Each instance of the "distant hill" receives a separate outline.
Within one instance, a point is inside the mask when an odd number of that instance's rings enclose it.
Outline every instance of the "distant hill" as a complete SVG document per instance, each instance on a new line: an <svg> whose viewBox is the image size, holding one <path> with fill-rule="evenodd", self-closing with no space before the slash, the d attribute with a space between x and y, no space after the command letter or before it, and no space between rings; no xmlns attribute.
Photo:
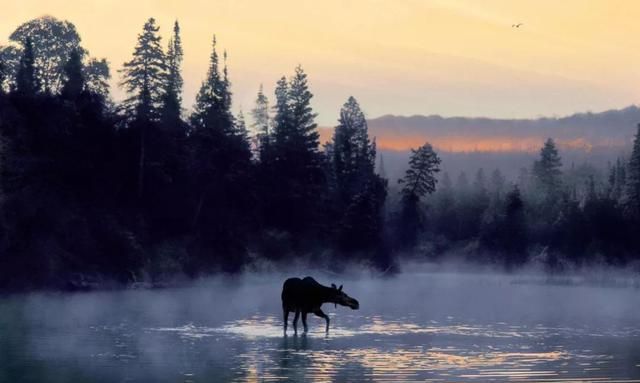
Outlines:
<svg viewBox="0 0 640 383"><path fill-rule="evenodd" d="M598 113L579 113L564 117L546 117L535 119L504 119L430 116L412 116L408 117L388 115L368 120L370 135L376 138L380 154L384 155L386 171L391 179L398 178L404 171L408 157L408 149L418 147L428 140L437 150L443 159L443 169L455 174L461 171L472 172L479 167L490 169L498 167L513 179L520 168L530 166L545 139L551 136L558 144L566 166L583 163L590 163L604 169L607 163L628 152L640 121L640 107L630 106L623 109L606 111ZM322 129L322 143L330 139L333 129Z"/></svg>
<svg viewBox="0 0 640 383"><path fill-rule="evenodd" d="M554 138L562 149L578 149L589 151L595 148L624 148L631 144L637 125L640 121L640 107L630 106L623 109L606 111L598 113L579 113L564 117L544 117L536 119L502 119L459 117L442 117L437 115L425 116L417 115L408 117L388 115L368 120L370 135L376 137L379 149L394 150L404 151L428 141L441 151L462 152L536 152L547 137ZM323 142L331 138L331 130L325 128L322 132Z"/></svg>
<svg viewBox="0 0 640 383"><path fill-rule="evenodd" d="M544 140L548 137L554 138L562 148L582 149L589 150L598 147L612 147L623 148L631 143L640 119L640 109L636 105L619 110L611 110L599 113L581 113L559 118L517 119L502 119L430 116L417 116L405 117L388 115L369 120L370 135L377 137L379 147L386 149L401 150L417 146L428 140L438 149L448 151L537 151Z"/></svg>

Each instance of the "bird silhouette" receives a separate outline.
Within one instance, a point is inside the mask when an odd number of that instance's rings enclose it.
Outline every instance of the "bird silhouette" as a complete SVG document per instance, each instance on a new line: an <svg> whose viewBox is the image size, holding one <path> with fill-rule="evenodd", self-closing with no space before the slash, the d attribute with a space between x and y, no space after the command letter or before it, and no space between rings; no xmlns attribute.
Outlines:
<svg viewBox="0 0 640 383"><path fill-rule="evenodd" d="M518 23L516 24L512 24L512 27L516 28L520 28L521 25L522 27L523 23Z"/></svg>

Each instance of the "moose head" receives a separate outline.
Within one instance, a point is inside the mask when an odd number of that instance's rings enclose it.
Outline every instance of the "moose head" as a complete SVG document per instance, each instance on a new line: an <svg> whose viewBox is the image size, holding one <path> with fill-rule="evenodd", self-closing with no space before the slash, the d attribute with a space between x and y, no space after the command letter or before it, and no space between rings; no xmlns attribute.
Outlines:
<svg viewBox="0 0 640 383"><path fill-rule="evenodd" d="M343 286L341 284L339 288L334 284L331 285L333 295L331 302L335 303L336 308L338 304L349 307L352 309L357 310L359 307L359 302L355 299L349 296L344 292L342 290Z"/></svg>

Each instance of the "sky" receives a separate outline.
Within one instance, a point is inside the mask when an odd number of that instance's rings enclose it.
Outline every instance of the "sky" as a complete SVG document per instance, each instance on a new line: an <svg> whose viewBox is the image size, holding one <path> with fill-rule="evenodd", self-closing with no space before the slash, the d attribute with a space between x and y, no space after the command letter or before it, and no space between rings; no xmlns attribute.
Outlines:
<svg viewBox="0 0 640 383"><path fill-rule="evenodd" d="M368 117L372 118L387 114L404 115L482 116L504 118L522 118L561 115L623 107L637 102L640 91L640 33L640 1L608 0L537 0L533 1L495 0L325 0L321 1L291 0L258 1L254 0L0 0L0 44L6 43L9 35L18 25L33 18L48 15L73 22L92 56L108 58L112 69L114 98L122 98L117 69L130 58L139 32L148 16L157 18L165 45L176 18L181 25L184 50L185 107L190 108L207 69L212 37L216 33L219 49L227 49L235 110L251 110L260 83L272 99L275 82L283 75L291 75L296 65L301 64L308 74L320 126L335 126L341 106L351 94L357 98ZM513 23L524 23L520 28L512 28Z"/></svg>

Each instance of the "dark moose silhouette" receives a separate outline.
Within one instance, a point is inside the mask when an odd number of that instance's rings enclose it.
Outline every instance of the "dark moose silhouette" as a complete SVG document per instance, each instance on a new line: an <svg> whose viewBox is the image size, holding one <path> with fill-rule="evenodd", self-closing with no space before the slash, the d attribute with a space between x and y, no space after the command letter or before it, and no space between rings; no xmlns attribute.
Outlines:
<svg viewBox="0 0 640 383"><path fill-rule="evenodd" d="M329 331L330 318L321 310L322 303L331 303L338 304L349 307L355 310L359 308L359 302L342 291L342 284L339 288L334 284L329 287L322 285L311 277L308 276L303 279L297 278L290 278L285 281L283 285L282 295L281 293L284 318L284 332L286 336L289 312L295 312L293 323L294 331L297 334L297 322L301 312L302 314L302 321L305 334L308 330L307 321L307 315L310 311L317 316L325 319L326 323L326 332Z"/></svg>

